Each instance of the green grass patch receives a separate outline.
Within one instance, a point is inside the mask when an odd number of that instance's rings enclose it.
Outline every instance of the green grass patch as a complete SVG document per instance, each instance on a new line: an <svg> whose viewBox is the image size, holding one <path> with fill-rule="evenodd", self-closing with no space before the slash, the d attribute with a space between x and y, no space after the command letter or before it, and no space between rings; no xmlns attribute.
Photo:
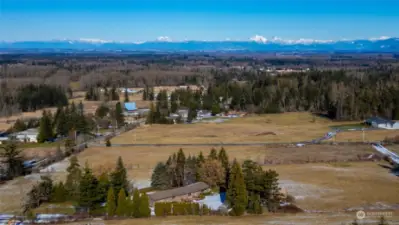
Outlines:
<svg viewBox="0 0 399 225"><path fill-rule="evenodd" d="M348 124L338 125L330 126L331 129L338 130L336 129L343 130L357 129L362 128L370 128L368 127L370 126L359 123L355 123L357 124Z"/></svg>
<svg viewBox="0 0 399 225"><path fill-rule="evenodd" d="M61 142L50 142L48 143L24 143L20 144L20 147L23 148L52 148L56 147L60 144L62 147L63 143Z"/></svg>

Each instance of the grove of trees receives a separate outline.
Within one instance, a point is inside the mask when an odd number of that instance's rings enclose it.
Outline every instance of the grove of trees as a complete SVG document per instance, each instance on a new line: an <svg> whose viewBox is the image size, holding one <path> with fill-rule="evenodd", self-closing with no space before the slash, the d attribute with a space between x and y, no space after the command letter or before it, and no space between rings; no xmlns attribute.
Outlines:
<svg viewBox="0 0 399 225"><path fill-rule="evenodd" d="M186 157L182 149L170 156L167 161L158 163L153 172L151 180L151 186L157 190L161 190L184 186L200 181L207 183L212 189L217 189L221 192L226 192L226 200L228 205L232 208L231 215L240 216L246 212L256 214L262 214L264 208L271 212L276 212L283 197L278 186L278 174L273 170L264 171L256 162L249 160L245 160L241 166L237 160L230 161L225 149L221 148L218 153L215 149L212 149L207 157L203 156L202 152L197 156L190 156Z"/></svg>

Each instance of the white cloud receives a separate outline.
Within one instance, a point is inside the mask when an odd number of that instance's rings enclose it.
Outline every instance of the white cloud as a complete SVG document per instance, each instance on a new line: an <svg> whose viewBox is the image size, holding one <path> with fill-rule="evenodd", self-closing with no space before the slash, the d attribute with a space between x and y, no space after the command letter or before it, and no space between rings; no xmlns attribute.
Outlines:
<svg viewBox="0 0 399 225"><path fill-rule="evenodd" d="M373 41L386 40L392 38L388 36L380 36L382 37L375 38L371 38L368 40Z"/></svg>
<svg viewBox="0 0 399 225"><path fill-rule="evenodd" d="M100 44L109 43L112 41L101 40L103 39L87 38L80 38L79 41L82 42L86 42L96 44Z"/></svg>
<svg viewBox="0 0 399 225"><path fill-rule="evenodd" d="M253 41L260 43L266 43L268 41L265 37L258 35L256 35L252 37L251 36L250 40Z"/></svg>
<svg viewBox="0 0 399 225"><path fill-rule="evenodd" d="M157 41L164 42L170 42L173 40L167 36L161 36L157 38Z"/></svg>
<svg viewBox="0 0 399 225"><path fill-rule="evenodd" d="M256 35L252 37L251 36L250 40L253 41L260 43L265 43L269 42L270 43L289 44L306 44L321 43L319 44L326 43L332 43L335 41L329 40L320 40L301 38L296 40L284 39L274 36L273 38L269 39L259 35Z"/></svg>

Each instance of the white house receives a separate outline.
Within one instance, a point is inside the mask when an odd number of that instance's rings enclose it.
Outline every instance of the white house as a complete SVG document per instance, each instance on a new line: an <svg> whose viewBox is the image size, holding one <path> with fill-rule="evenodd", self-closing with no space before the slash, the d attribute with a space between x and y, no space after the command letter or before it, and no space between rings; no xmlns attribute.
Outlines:
<svg viewBox="0 0 399 225"><path fill-rule="evenodd" d="M399 122L394 121L385 119L384 118L376 117L371 117L364 122L369 125L376 128L387 129L399 129Z"/></svg>
<svg viewBox="0 0 399 225"><path fill-rule="evenodd" d="M39 133L37 128L32 128L24 131L13 134L12 134L16 139L17 140L21 142L30 142L37 143L37 139L38 133Z"/></svg>

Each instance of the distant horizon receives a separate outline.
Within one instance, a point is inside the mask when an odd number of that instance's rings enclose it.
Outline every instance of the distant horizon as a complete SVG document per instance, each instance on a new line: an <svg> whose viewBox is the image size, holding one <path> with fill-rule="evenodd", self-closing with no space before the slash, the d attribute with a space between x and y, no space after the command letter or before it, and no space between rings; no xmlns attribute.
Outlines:
<svg viewBox="0 0 399 225"><path fill-rule="evenodd" d="M261 35L255 35L246 39L232 39L228 38L217 40L197 40L191 39L177 40L167 36L160 36L153 39L136 41L132 40L126 40L122 41L114 40L105 40L97 38L79 38L75 39L71 38L53 39L29 40L30 39L14 41L10 40L0 40L0 42L10 43L25 42L60 42L64 41L94 43L99 44L114 43L118 43L122 44L124 43L133 44L137 44L151 42L168 42L172 43L177 42L186 42L190 41L197 42L247 42L270 43L275 43L277 42L294 44L309 43L331 43L345 41L355 41L360 40L375 41L393 39L399 39L399 35L396 37L385 36L375 37L367 37L352 39L347 38L337 39L314 39L310 38L288 39L274 36L270 37L266 37Z"/></svg>
<svg viewBox="0 0 399 225"><path fill-rule="evenodd" d="M221 41L230 40L245 41L256 35L269 39L276 37L280 37L286 40L311 39L316 40L340 40L345 39L354 40L374 38L384 36L399 37L399 30L397 26L399 22L399 1L395 0L83 0L0 0L0 39L9 42L27 41L70 40L78 40L82 38L121 42L140 42L157 40L172 41L196 40L201 41Z"/></svg>

